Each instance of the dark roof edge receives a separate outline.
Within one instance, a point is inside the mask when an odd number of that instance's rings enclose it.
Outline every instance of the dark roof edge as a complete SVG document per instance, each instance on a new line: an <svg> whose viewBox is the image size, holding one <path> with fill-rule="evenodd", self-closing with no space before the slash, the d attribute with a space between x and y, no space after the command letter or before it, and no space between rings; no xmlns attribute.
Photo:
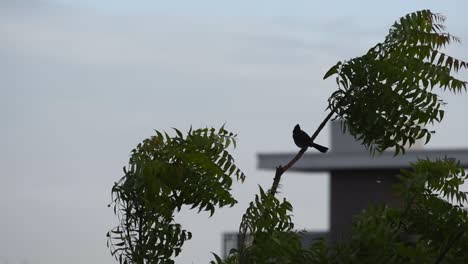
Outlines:
<svg viewBox="0 0 468 264"><path fill-rule="evenodd" d="M418 160L426 158L432 159L453 158L460 160L462 168L468 168L468 149L432 149L428 150L414 150L408 151L403 155L393 156L393 152L385 152L380 155L373 157L367 152L332 152L325 154L316 153L306 154L290 169L293 171L306 171L323 172L335 170L361 170L384 169L396 169L409 168L409 164ZM258 153L258 168L263 169L274 169L281 164L285 164L294 157L295 153Z"/></svg>

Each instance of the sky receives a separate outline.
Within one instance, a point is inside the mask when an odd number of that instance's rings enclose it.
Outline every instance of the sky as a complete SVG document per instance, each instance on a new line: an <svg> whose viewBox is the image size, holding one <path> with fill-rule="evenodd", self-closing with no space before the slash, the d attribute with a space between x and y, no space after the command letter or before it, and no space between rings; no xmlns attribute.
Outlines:
<svg viewBox="0 0 468 264"><path fill-rule="evenodd" d="M233 208L221 209L210 219L206 213L184 211L175 218L195 236L185 244L177 263L206 263L212 259L210 252L221 253L221 232L237 230L242 214L260 185L269 188L274 172L256 170L256 154L260 152L292 152L296 150L291 137L292 128L298 123L307 131L312 131L324 117L328 97L335 88L333 81L321 79L327 69L338 61L362 55L367 49L383 39L394 21L409 12L426 9L445 14L448 31L462 38L462 44L453 44L447 52L461 59L468 59L468 28L465 11L468 7L467 1L391 1L379 3L372 1L177 1L135 0L131 1L53 0L1 0L0 6L0 119L2 126L0 133L0 212L0 263L58 264L63 263L115 263L106 246L105 233L117 224L109 204L112 184L123 176L121 168L127 164L131 149L158 130L169 130L172 126L186 132L190 127L219 127L225 123L227 128L238 134L239 144L233 152L238 165L248 175L245 184L235 184L233 192L239 203ZM328 178L326 174L288 173L284 175L280 192L294 205L294 221L299 229L324 230L328 229ZM468 111L465 94L455 96L445 93L442 98L448 103L444 123L435 126L436 133L426 148L468 148L466 137L467 124L462 119ZM330 141L326 127L316 142L327 145ZM467 81L466 72L459 75Z"/></svg>

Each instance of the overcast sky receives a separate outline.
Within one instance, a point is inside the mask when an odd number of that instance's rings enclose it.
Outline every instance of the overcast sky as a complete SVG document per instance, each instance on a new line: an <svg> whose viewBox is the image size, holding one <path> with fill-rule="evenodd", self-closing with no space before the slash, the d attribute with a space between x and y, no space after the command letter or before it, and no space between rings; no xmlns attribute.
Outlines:
<svg viewBox="0 0 468 264"><path fill-rule="evenodd" d="M166 130L175 127L186 131L189 127L220 126L226 122L228 128L239 134L239 147L234 152L238 164L248 176L245 184L235 186L234 192L239 206L219 211L211 220L206 213L184 212L177 218L195 237L186 243L177 263L207 263L211 258L210 251L220 253L222 232L236 230L249 200L253 198L259 184L269 188L273 173L256 170L256 153L295 151L290 132L297 122L310 132L323 118L328 97L335 87L333 81L321 81L325 71L337 61L361 55L370 47L383 39L393 21L407 13L426 8L446 15L448 30L462 39L466 44L453 45L448 52L459 58L468 60L467 1L461 1L386 1L378 4L374 1L226 1L196 1L116 0L111 1L77 0L0 0L0 119L2 126L0 133L0 178L0 263L58 264L114 263L106 246L105 233L116 224L112 210L108 208L112 184L122 176L122 167L127 163L130 150L143 139L152 135L153 129ZM328 175L286 173L280 192L293 202L296 227L312 230L328 229ZM466 139L468 105L466 95L450 96L443 96L448 105L445 119L428 147L468 147ZM319 137L318 143L329 144L328 127Z"/></svg>

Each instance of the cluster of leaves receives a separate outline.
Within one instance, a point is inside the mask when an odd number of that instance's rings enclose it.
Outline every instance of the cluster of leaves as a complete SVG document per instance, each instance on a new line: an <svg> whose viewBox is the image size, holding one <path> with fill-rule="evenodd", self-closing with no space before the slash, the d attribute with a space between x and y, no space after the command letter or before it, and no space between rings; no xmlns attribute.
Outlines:
<svg viewBox="0 0 468 264"><path fill-rule="evenodd" d="M428 10L424 10L406 15L394 24L385 40L372 48L364 55L344 62L339 62L325 74L324 79L336 74L336 80L339 89L329 98L329 107L345 124L344 129L348 128L350 132L374 153L382 151L390 147L394 147L396 154L405 151L405 145L411 146L417 139L424 138L428 142L433 131L428 131L425 127L428 123L441 122L445 112L440 108L443 103L436 93L431 92L436 86L455 92L466 90L468 83L453 77L451 73L468 68L468 63L450 56L440 50L453 41L460 42L457 38L445 32L445 28L443 24L445 18Z"/></svg>
<svg viewBox="0 0 468 264"><path fill-rule="evenodd" d="M458 189L468 177L456 161L448 160L421 160L402 174L397 190L404 202L403 208L390 208L384 205L371 207L355 218L349 239L332 246L323 239L306 249L302 247L300 234L294 231L291 217L292 207L286 200L280 201L276 196L276 191L265 192L262 187L243 216L239 231L241 239L240 248L232 251L224 261L217 254L212 264L315 263L465 263L468 258L468 215L460 206L467 201L467 194ZM442 16L423 10L405 16L394 24L384 42L378 44L361 57L336 64L325 75L324 79L336 74L338 89L329 99L329 108L345 123L351 134L358 138L373 152L395 147L395 154L403 152L406 144L413 145L417 139L424 138L429 142L431 134L425 127L428 123L439 122L443 119L442 101L432 91L435 86L455 92L466 90L467 83L457 79L450 74L468 68L468 63L451 57L440 51L446 45L458 39L445 32ZM156 131L155 136L145 140L134 149L124 175L112 188L113 207L120 224L108 233L108 245L119 263L174 263L173 258L179 254L185 241L191 238L191 234L174 221L174 216L184 205L214 214L216 207L233 206L237 201L229 194L234 178L243 181L245 176L237 167L227 149L231 144L235 147L236 136L222 127L218 130L212 129L190 130L185 137L177 129L174 137Z"/></svg>
<svg viewBox="0 0 468 264"><path fill-rule="evenodd" d="M245 264L264 263L309 263L309 254L308 250L303 248L301 242L301 235L293 230L294 226L292 222L292 205L285 199L282 201L278 200L276 196L270 192L266 192L260 187L259 194L256 195L254 201L251 202L246 212L243 216L239 231L240 242L239 244L240 248L236 250L232 250L226 261L215 255L216 261L210 262L216 264L241 263Z"/></svg>
<svg viewBox="0 0 468 264"><path fill-rule="evenodd" d="M466 214L459 205L466 201L466 193L458 191L465 178L464 171L451 161L435 161L423 160L414 165L411 171L405 172L399 190L406 204L405 209L388 207L384 205L371 207L355 219L349 239L336 245L329 245L324 239L316 243L309 249L301 249L298 235L293 233L293 225L287 213L293 208L282 208L274 195L261 189L243 217L240 229L241 241L240 250L232 252L225 261L216 256L216 263L429 263L438 263L442 260L453 260L457 254L458 248L466 246L461 237L466 227ZM424 138L429 141L432 133L425 128L428 123L440 122L445 114L440 108L443 103L432 90L436 86L455 92L466 90L467 82L456 79L451 73L468 67L468 63L449 56L439 50L458 38L444 32L443 17L428 10L423 10L405 16L394 24L384 42L376 45L363 56L344 62L339 62L326 73L324 79L335 74L339 89L329 98L329 107L345 124L344 129L348 128L352 134L373 152L395 147L395 154L403 153L406 144L413 145L417 139ZM245 245L246 233L252 237L253 243ZM443 198L460 203L454 206Z"/></svg>
<svg viewBox="0 0 468 264"><path fill-rule="evenodd" d="M314 263L464 263L468 260L468 215L461 205L467 201L467 193L459 190L460 186L468 177L458 163L452 160L421 160L413 165L410 171L402 171L401 181L396 187L398 193L404 201L402 208L390 208L384 205L372 206L354 219L353 225L349 239L344 241L332 248L328 247L323 241L313 245L313 251L316 259L322 260Z"/></svg>
<svg viewBox="0 0 468 264"><path fill-rule="evenodd" d="M437 253L437 258L444 257L446 263L464 263L468 258L468 253L465 248L468 248L468 218L467 213L462 207L467 201L467 192L460 191L460 187L468 178L468 176L458 162L454 160L440 160L433 162L426 160L422 160L412 166L412 171L404 171L401 179L405 186L398 191L405 197L406 207L402 220L402 225L406 233L418 235L418 242L422 242L431 250Z"/></svg>
<svg viewBox="0 0 468 264"><path fill-rule="evenodd" d="M335 263L465 263L468 259L468 214L462 207L468 200L468 193L460 190L460 186L468 179L468 175L457 161L448 159L432 161L425 159L412 164L410 170L403 170L399 177L401 181L395 187L396 193L402 198L402 205L396 208L391 208L385 205L372 205L354 218L351 232L347 238L335 244L331 244L324 239L319 239L308 248L302 248L299 234L293 231L294 226L291 220L292 207L287 201L279 202L271 193L267 193L260 189L260 193L250 205L243 218L240 230L241 235L250 234L251 243L244 242L239 250L233 250L227 258L223 260L215 254L216 260L210 263L216 264L311 263L329 264Z"/></svg>
<svg viewBox="0 0 468 264"><path fill-rule="evenodd" d="M171 258L178 255L184 242L191 238L191 233L185 230L178 224L174 222L174 213L180 211L183 205L200 210L209 211L212 216L216 207L232 206L237 202L230 193L234 177L243 182L245 175L235 166L233 157L226 149L232 144L235 148L237 136L222 127L218 130L212 129L204 129L190 130L185 138L179 130L175 129L176 135L172 137L167 134L156 131L156 135L144 140L131 153L129 164L124 170L125 175L113 186L112 192L114 212L119 218L120 225L108 232L108 244L112 253L120 263L174 263Z"/></svg>

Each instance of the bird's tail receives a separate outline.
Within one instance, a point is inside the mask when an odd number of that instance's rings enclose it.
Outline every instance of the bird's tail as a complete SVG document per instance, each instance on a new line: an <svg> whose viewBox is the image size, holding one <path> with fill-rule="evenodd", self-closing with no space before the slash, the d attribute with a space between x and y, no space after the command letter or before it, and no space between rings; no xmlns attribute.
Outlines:
<svg viewBox="0 0 468 264"><path fill-rule="evenodd" d="M316 149L320 152L322 153L326 153L328 150L328 148L324 146L314 143L312 143L311 142L310 147L312 147Z"/></svg>

